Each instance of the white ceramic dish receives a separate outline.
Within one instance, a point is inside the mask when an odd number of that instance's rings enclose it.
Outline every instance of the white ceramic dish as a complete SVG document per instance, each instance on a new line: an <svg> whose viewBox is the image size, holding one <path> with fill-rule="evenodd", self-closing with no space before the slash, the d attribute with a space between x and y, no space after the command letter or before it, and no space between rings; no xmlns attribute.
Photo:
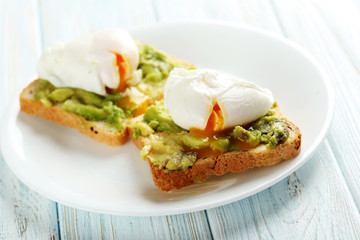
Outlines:
<svg viewBox="0 0 360 240"><path fill-rule="evenodd" d="M307 161L324 138L330 124L333 112L334 96L325 73L315 60L295 44L264 31L248 27L215 22L190 22L188 23L164 24L144 27L131 30L132 35L143 43L150 43L170 54L194 63L200 67L212 68L245 78L271 90L285 115L299 126L303 134L302 151L298 157L272 167L260 168L237 174L227 174L221 177L213 177L204 183L195 185L170 193L163 193L154 186L147 164L140 160L139 152L130 141L122 147L109 147L98 143L71 129L19 112L19 103L15 100L7 110L1 126L1 150L9 166L22 181L41 194L59 203L86 210L111 214L144 216L177 214L206 209L236 201L256 193L274 184L290 174Z"/></svg>

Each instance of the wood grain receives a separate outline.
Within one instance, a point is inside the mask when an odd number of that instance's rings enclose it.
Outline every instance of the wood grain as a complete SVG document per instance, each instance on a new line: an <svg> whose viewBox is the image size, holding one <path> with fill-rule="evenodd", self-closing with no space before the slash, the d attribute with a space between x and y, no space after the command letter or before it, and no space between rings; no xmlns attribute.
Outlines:
<svg viewBox="0 0 360 240"><path fill-rule="evenodd" d="M16 91L28 77L34 73L36 60L40 51L38 25L38 7L36 1L0 1L0 50L0 112L2 117L3 111L9 101L16 97ZM0 155L0 239L58 239L58 230L56 204L33 191L21 182L10 170L7 166L1 154Z"/></svg>
<svg viewBox="0 0 360 240"><path fill-rule="evenodd" d="M179 215L160 217L138 217L116 216L106 215L86 212L68 207L62 207L60 214L60 226L62 237L73 239L148 239L211 239L210 232L206 219L205 212L194 213Z"/></svg>
<svg viewBox="0 0 360 240"><path fill-rule="evenodd" d="M335 158L331 153L330 145L326 141L314 157L300 169L282 181L270 188L256 195L235 203L208 211L210 225L215 239L231 239L235 238L248 239L279 239L314 239L318 238L327 239L341 239L345 236L349 239L358 239L360 235L360 218L356 207L347 188Z"/></svg>
<svg viewBox="0 0 360 240"><path fill-rule="evenodd" d="M321 63L327 72L334 87L336 96L335 112L332 127L328 135L329 143L352 195L359 209L360 205L360 187L358 179L360 170L360 163L359 159L360 153L360 129L358 126L358 120L360 116L360 73L357 67L359 63L358 58L357 43L356 38L346 38L345 36L359 35L359 30L354 26L347 24L348 19L360 19L359 15L355 11L359 7L350 1L327 4L327 1L319 1L316 5L297 2L297 5L288 4L287 1L276 1L275 8L286 35L307 48Z"/></svg>
<svg viewBox="0 0 360 240"><path fill-rule="evenodd" d="M341 88L340 96L348 96L345 100L340 103L336 110L338 113L335 118L336 124L341 124L339 128L332 129L330 137L330 143L337 157L341 169L359 210L360 207L360 188L358 179L360 168L359 160L360 152L359 147L353 147L360 145L360 130L356 127L360 114L359 96L360 88L360 51L357 50L360 39L359 29L354 22L360 22L360 5L353 1L346 1L341 3L332 2L329 4L323 5L315 4L315 6L329 30L333 34L334 40L338 42L338 48L344 50L346 57L346 69L343 63L343 59L339 59L335 56L336 52L332 52L333 58L336 62L337 67L340 74L337 77L338 81L337 86L345 86L345 88ZM344 135L349 135L349 141L337 141ZM342 128L346 128L346 134Z"/></svg>
<svg viewBox="0 0 360 240"><path fill-rule="evenodd" d="M20 238L39 239L58 239L58 229L56 207L55 203L41 196L24 185L7 167L1 155L0 158L0 239L16 239Z"/></svg>

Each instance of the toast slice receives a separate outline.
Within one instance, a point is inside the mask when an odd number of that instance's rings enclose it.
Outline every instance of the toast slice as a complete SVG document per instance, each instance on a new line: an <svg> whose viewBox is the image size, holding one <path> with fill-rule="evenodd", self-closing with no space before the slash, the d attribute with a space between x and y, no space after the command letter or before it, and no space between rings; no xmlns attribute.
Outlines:
<svg viewBox="0 0 360 240"><path fill-rule="evenodd" d="M20 108L23 112L41 117L47 120L61 124L61 125L76 129L81 133L86 135L93 139L111 146L115 146L123 144L126 140L127 136L127 128L125 127L120 131L110 127L106 126L105 121L92 121L88 120L81 116L71 112L66 111L61 108L62 104L55 104L48 108L39 101L35 100L35 94L40 85L40 80L35 80L28 85L22 92L20 95Z"/></svg>
<svg viewBox="0 0 360 240"><path fill-rule="evenodd" d="M63 110L62 107L63 103L56 103L51 106L46 106L35 98L36 91L41 87L41 80L37 79L32 82L24 89L20 95L20 108L23 112L41 117L47 120L75 129L93 139L99 142L112 146L122 145L127 140L127 124L132 116L130 114L123 119L122 127L120 129L110 126L104 121L93 121L86 118L75 113ZM146 104L149 105L153 104L155 100L160 100L163 96L163 88L166 82L166 78L154 83L143 82L144 78L143 78L133 87L138 87L144 89L144 96L148 99ZM194 68L194 65L190 63L172 56L169 56L156 50L153 50L157 53L162 54L172 65L187 68ZM157 63L155 62L155 68Z"/></svg>
<svg viewBox="0 0 360 240"><path fill-rule="evenodd" d="M285 142L282 143L273 148L268 148L265 144L261 144L253 148L243 150L227 152L216 156L204 157L196 160L196 162L190 167L183 171L179 170L173 171L165 171L152 163L149 158L146 159L149 165L155 185L162 191L170 191L183 188L194 183L201 182L209 178L213 175L219 176L230 172L234 173L243 172L249 169L257 167L264 167L274 165L283 161L291 159L295 157L299 154L301 145L301 134L299 128L295 124L288 120L285 121L289 131L289 135ZM136 138L132 137L132 140L139 149L149 145L151 140L147 137L139 136ZM277 116L281 116L279 109L275 108ZM133 129L129 128L130 136L133 136Z"/></svg>

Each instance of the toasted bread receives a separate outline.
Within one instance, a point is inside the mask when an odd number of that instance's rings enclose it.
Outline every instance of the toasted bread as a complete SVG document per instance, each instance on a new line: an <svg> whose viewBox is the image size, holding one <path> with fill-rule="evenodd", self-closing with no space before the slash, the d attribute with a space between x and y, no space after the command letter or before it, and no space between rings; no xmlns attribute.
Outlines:
<svg viewBox="0 0 360 240"><path fill-rule="evenodd" d="M20 105L21 111L38 116L43 118L77 130L93 139L111 146L115 146L122 145L127 139L127 119L124 123L124 129L119 131L109 127L106 125L105 121L90 121L79 115L66 111L61 108L61 104L56 104L51 107L46 107L40 102L35 100L34 98L36 91L40 84L40 80L34 80L23 90L20 96ZM168 56L169 59L177 65L186 68L192 68L194 65L185 61L172 56ZM149 104L152 104L156 100L162 99L163 94L162 92L150 98Z"/></svg>
<svg viewBox="0 0 360 240"><path fill-rule="evenodd" d="M59 104L48 107L44 106L41 102L35 100L34 97L36 90L40 83L40 80L36 80L31 83L24 89L20 95L20 105L21 111L31 114L39 116L43 118L60 124L68 127L76 129L80 132L99 142L114 146L120 145L126 141L127 135L127 131L125 126L122 131L117 131L114 129L106 127L105 123L102 121L90 121L79 115L63 110Z"/></svg>
<svg viewBox="0 0 360 240"><path fill-rule="evenodd" d="M229 152L216 156L207 157L199 159L195 162L193 166L184 171L171 171L167 173L162 169L160 169L156 166L148 159L147 160L150 167L154 182L157 187L163 191L169 191L182 188L194 183L203 181L214 175L220 176L228 172L234 172L232 173L242 172L252 168L269 166L274 165L282 161L288 160L298 155L300 151L301 141L301 134L299 128L294 125L291 121L287 120L287 125L289 129L289 136L285 142L273 148L267 148L265 144L261 144L248 150L244 150ZM140 149L149 144L149 138L139 136L137 139L133 138L132 139L136 146ZM277 107L277 115L281 115ZM130 136L132 136L131 127L130 130Z"/></svg>

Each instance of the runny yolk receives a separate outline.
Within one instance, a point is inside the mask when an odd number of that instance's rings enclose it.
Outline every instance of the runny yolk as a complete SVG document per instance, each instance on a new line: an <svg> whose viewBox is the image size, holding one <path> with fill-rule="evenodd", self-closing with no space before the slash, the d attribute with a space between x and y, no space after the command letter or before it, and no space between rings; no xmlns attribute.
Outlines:
<svg viewBox="0 0 360 240"><path fill-rule="evenodd" d="M197 128L190 128L190 135L200 138L207 138L210 143L210 146L205 147L198 149L193 149L188 147L184 147L186 151L196 152L199 159L201 158L215 156L222 154L221 150L216 150L211 147L211 144L215 142L219 138L227 138L232 135L233 128L222 129L224 122L224 117L220 108L217 102L214 103L213 109L209 118L206 126L204 130L201 130ZM238 147L239 150L245 150L251 148L255 146L240 140L236 138L231 140L231 145Z"/></svg>
<svg viewBox="0 0 360 240"><path fill-rule="evenodd" d="M121 54L115 53L116 57L116 63L118 67L119 75L119 84L116 90L118 92L122 92L126 89L127 85L125 80L126 72L126 63L124 59Z"/></svg>
<svg viewBox="0 0 360 240"><path fill-rule="evenodd" d="M211 113L206 126L204 130L203 130L196 128L191 128L190 131L190 135L192 135L195 137L204 138L208 138L209 142L215 141L214 136L221 136L226 135L225 131L221 131L222 127L224 123L224 118L221 110L217 102L215 102ZM214 150L209 146L210 147L206 147L199 149L188 149L189 151L193 151L197 153L199 159L200 158L214 156L221 154L221 152L216 150Z"/></svg>
<svg viewBox="0 0 360 240"><path fill-rule="evenodd" d="M119 79L119 84L117 88L115 89L108 89L107 91L111 92L112 91L119 92L123 92L126 88L127 87L126 80L126 74L129 67L127 62L122 55L114 51L109 51L114 54L115 54L116 58L114 62L114 65L118 67Z"/></svg>
<svg viewBox="0 0 360 240"><path fill-rule="evenodd" d="M145 114L146 111L149 105L149 101L145 101L145 103L144 101L138 109L134 111L133 116L136 117L140 115Z"/></svg>
<svg viewBox="0 0 360 240"><path fill-rule="evenodd" d="M204 130L203 130L196 128L191 128L190 131L190 135L200 138L207 138L211 142L216 141L216 137L224 137L228 134L228 130L222 130L222 129L224 122L224 118L221 110L217 102L215 102L211 113L206 126ZM185 149L189 151L192 151L197 153L197 157L200 158L220 155L222 152L212 149L210 146L199 149L191 149L186 147Z"/></svg>
<svg viewBox="0 0 360 240"><path fill-rule="evenodd" d="M107 89L108 93L113 91L118 92L124 92L128 86L126 82L126 76L127 70L131 70L129 65L128 64L128 63L121 54L117 53L118 52L110 51L115 54L116 58L116 63L113 63L118 67L119 77L119 84L117 88L115 89ZM140 116L138 115L144 114L149 104L149 100L146 100L140 104L137 104L133 102L129 96L125 96L118 101L118 106L125 109L125 108L130 109L137 107L137 108L132 114L133 117Z"/></svg>
<svg viewBox="0 0 360 240"><path fill-rule="evenodd" d="M190 129L190 133L196 136L201 137L211 137L220 132L223 126L224 122L224 118L221 110L217 102L215 102L211 114L209 118L206 126L204 130L203 130L196 128L192 128Z"/></svg>
<svg viewBox="0 0 360 240"><path fill-rule="evenodd" d="M149 104L149 102L150 101L146 100L140 104L135 104L137 103L132 102L129 96L124 96L126 97L121 98L118 103L118 106L122 108L133 108L137 106L139 106L132 114L133 117L135 117L145 113L147 108Z"/></svg>

